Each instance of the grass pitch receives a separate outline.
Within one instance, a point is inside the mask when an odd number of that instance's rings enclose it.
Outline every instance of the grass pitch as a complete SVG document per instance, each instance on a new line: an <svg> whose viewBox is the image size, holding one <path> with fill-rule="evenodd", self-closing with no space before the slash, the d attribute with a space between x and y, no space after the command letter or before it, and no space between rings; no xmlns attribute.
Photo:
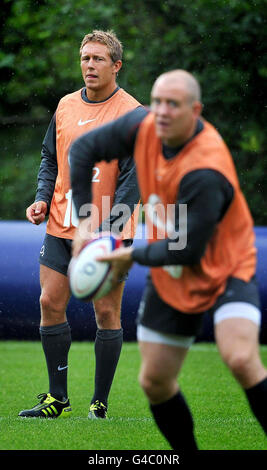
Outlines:
<svg viewBox="0 0 267 470"><path fill-rule="evenodd" d="M44 420L40 419L24 419L17 416L21 409L30 408L38 402L35 395L47 391L47 378L45 362L40 342L27 342L1 341L0 349L0 450L166 450L171 449L156 427L150 413L145 396L140 388L137 379L141 363L137 343L124 343L121 356L109 399L109 420L93 421L87 419L90 400L93 392L94 370L94 343L74 342L70 350L69 371L69 395L73 410L72 416L67 419ZM267 450L267 440L261 428L250 411L245 395L221 360L217 351L216 345L208 343L198 343L190 350L180 377L180 384L194 416L196 436L200 450ZM260 350L263 361L267 366L267 346L263 345Z"/></svg>

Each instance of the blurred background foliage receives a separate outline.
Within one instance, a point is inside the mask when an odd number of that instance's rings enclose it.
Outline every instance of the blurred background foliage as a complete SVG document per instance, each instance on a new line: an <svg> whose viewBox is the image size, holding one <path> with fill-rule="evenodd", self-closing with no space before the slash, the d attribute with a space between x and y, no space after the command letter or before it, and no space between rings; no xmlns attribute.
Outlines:
<svg viewBox="0 0 267 470"><path fill-rule="evenodd" d="M79 62L79 46L84 35L94 29L114 29L124 46L124 62L117 82L144 104L149 104L151 84L160 73L175 68L184 68L195 74L202 86L204 109L203 115L218 128L231 150L238 169L241 186L247 197L256 225L267 225L267 186L265 182L267 171L266 95L267 59L266 51L267 37L267 0L151 0L140 1L136 0L57 0L2 0L0 15L2 28L0 34L0 120L1 128L0 219L24 219L26 207L34 200L41 144L47 126L61 97L83 86Z"/></svg>

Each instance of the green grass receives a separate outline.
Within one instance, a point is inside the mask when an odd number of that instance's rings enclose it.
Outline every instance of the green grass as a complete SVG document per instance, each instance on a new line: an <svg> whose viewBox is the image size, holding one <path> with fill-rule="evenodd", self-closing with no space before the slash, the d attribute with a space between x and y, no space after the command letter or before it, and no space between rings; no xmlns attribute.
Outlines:
<svg viewBox="0 0 267 470"><path fill-rule="evenodd" d="M28 342L2 341L0 347L0 449L5 450L164 450L171 449L158 430L151 416L146 400L137 380L140 363L137 343L124 343L120 360L109 399L109 420L93 421L87 419L89 404L93 392L94 358L93 343L74 342L70 350L69 373L69 394L73 410L72 416L64 420L21 419L17 416L18 412L37 403L36 394L47 391L47 379L45 362L40 342ZM198 343L191 350L186 360L180 379L181 388L186 396L195 420L195 430L199 448L207 450L267 450L267 439L248 407L244 394L222 362L214 344ZM261 346L261 355L264 363L267 364L267 346Z"/></svg>

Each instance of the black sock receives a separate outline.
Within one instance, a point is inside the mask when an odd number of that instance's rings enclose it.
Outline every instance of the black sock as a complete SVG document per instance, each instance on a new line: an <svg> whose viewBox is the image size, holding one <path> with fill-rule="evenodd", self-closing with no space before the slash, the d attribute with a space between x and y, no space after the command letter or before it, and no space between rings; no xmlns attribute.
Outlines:
<svg viewBox="0 0 267 470"><path fill-rule="evenodd" d="M267 378L266 378L260 382L256 385L248 389L244 389L251 408L255 416L261 425L267 435Z"/></svg>
<svg viewBox="0 0 267 470"><path fill-rule="evenodd" d="M165 402L159 404L153 405L150 404L150 408L159 429L171 445L172 449L182 451L193 451L198 450L193 431L193 421L191 413L187 404L181 392L180 391L170 399Z"/></svg>
<svg viewBox="0 0 267 470"><path fill-rule="evenodd" d="M123 328L114 330L108 329L98 329L96 334L95 347L96 368L95 369L95 388L94 395L90 403L92 403L98 400L107 406L108 398L109 393L114 376L121 351L123 339Z"/></svg>
<svg viewBox="0 0 267 470"><path fill-rule="evenodd" d="M54 326L40 327L40 332L42 344L46 359L49 379L49 391L53 397L61 401L65 401L68 397L67 388L68 355L71 343L71 331L68 322Z"/></svg>

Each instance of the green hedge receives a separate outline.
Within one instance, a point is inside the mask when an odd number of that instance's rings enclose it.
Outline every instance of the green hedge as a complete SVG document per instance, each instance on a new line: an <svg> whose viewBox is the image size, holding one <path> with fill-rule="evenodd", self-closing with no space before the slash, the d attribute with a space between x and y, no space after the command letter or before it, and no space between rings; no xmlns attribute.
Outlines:
<svg viewBox="0 0 267 470"><path fill-rule="evenodd" d="M204 116L213 122L225 139L234 156L242 185L257 225L265 225L267 219L265 174L267 169L266 150L267 139L265 130L267 61L265 51L267 40L266 14L267 0L198 0L194 1L160 0L133 1L115 0L111 2L100 0L47 0L39 1L17 0L5 2L1 12L2 22L0 61L1 74L0 85L0 121L4 127L1 134L8 143L1 159L0 200L1 218L24 218L25 207L34 197L42 136L32 125L42 123L45 128L61 96L82 86L78 52L81 40L85 34L95 28L114 29L124 45L124 64L119 76L119 84L133 94L143 103L149 103L151 84L160 73L175 68L186 68L198 77L203 90ZM27 149L26 128L31 135L32 145Z"/></svg>

